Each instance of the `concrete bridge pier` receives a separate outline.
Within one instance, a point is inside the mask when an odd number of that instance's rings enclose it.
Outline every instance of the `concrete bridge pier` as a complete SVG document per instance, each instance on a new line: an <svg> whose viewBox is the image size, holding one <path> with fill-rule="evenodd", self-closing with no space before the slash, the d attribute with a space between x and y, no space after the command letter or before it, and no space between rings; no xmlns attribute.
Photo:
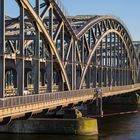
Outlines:
<svg viewBox="0 0 140 140"><path fill-rule="evenodd" d="M88 118L82 117L82 113L78 110L73 108L74 109L67 109L64 114L64 117L62 118L31 118L28 120L14 120L7 125L0 126L0 132L5 133L29 133L50 134L63 134L82 135L97 135L98 133L98 129L97 120L93 118Z"/></svg>

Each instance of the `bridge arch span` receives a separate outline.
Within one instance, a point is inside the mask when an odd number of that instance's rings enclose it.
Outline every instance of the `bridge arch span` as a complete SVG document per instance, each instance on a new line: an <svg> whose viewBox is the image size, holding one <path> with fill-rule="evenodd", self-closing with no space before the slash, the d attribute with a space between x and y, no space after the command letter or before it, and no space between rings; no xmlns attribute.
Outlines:
<svg viewBox="0 0 140 140"><path fill-rule="evenodd" d="M126 55L127 58L123 58L126 59L128 58L128 59L126 63L130 66L126 66L126 71L130 71L132 72L131 74L133 83L135 83L137 82L138 74L138 69L137 71L138 64L138 60L136 56L135 50L133 45L132 40L127 30L123 24L115 18L114 17L106 16L97 17L99 16L95 17L91 20L86 23L85 24L84 26L80 28L78 33L77 34L77 38L79 38L79 42L83 41L82 42L81 49L83 44L84 50L87 50L87 59L88 60L84 61L85 65L86 66L82 69L81 80L80 84L79 89L81 89L85 79L87 73L92 61L96 51L101 47L102 51L104 51L103 47L107 46L106 50L110 44L111 47L108 49L112 49L110 51L114 51L114 53L117 53L115 52L116 50L114 49L119 49L118 52L120 51L122 45L125 50L123 51L127 54L121 54L122 55ZM115 56L110 56L110 59L112 59L112 57L120 57L116 55L120 54L118 53L119 54L114 54ZM117 60L110 60L110 61L114 61L115 64ZM105 46L101 45L106 42ZM101 65L99 66L104 68L104 66ZM99 55L105 55L103 53ZM108 61L109 60L102 60L104 61ZM95 61L94 64L92 65L95 65ZM105 41L105 42L102 41L106 40ZM108 54L109 52L109 51L107 52ZM112 55L114 55L113 54L109 54ZM118 59L117 58L113 58L116 59ZM122 59L122 58L118 58L120 59ZM112 70L114 69L112 68L111 68ZM105 58L100 58L103 59ZM127 69L129 68L130 70Z"/></svg>
<svg viewBox="0 0 140 140"><path fill-rule="evenodd" d="M10 61L17 70L17 80L24 84L17 84L17 91L21 96L27 88L27 79L26 68L29 67L33 74L33 78L29 78L30 83L33 87L33 94L49 92L53 92L86 88L93 88L97 86L105 87L112 86L122 86L137 83L138 77L138 62L132 40L130 35L123 23L116 18L109 16L66 16L59 4L55 0L47 1L36 1L33 3L29 1L18 0L20 16L14 19L6 17L8 20L2 19L5 23L6 32L2 35L5 36L5 44L6 56L4 53L1 55L5 56L6 66ZM3 89L6 87L3 83ZM31 77L31 73L30 71L29 77ZM117 77L121 78L118 81ZM4 94L4 89L2 93Z"/></svg>

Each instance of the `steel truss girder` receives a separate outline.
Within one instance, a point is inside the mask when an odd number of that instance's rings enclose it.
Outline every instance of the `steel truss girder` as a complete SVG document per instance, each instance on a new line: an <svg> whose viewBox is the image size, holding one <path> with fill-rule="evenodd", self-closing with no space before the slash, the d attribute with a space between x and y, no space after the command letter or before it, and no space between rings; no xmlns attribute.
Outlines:
<svg viewBox="0 0 140 140"><path fill-rule="evenodd" d="M66 74L66 72L64 68L64 66L62 62L58 53L57 52L56 47L55 49L55 44L52 39L48 33L48 32L45 27L41 19L36 13L28 1L26 1L20 0L21 3L22 1L22 5L26 10L30 11L30 16L32 16L36 22L38 26L40 31L43 35L45 40L48 41L49 44L54 54L57 58L59 63L64 77L67 84L67 86L69 90L71 89L70 86L68 78Z"/></svg>
<svg viewBox="0 0 140 140"><path fill-rule="evenodd" d="M47 58L45 63L49 63L52 61L52 63L59 64L62 75L62 82L66 82L68 90L75 89L81 89L83 85L84 80L86 73L89 78L92 70L94 71L90 66L91 60L93 56L94 56L100 45L103 41L104 37L111 33L115 33L121 40L124 45L127 56L130 62L130 67L133 72L132 77L134 84L137 80L137 76L136 69L138 63L132 42L131 38L122 23L115 18L108 16L97 16L89 18L81 18L79 25L83 21L84 25L76 30L76 35L67 19L61 10L58 6L53 0L49 1L48 0L44 0L45 2L42 6L46 6L40 16L36 10L39 5L40 4L36 5L36 8L33 8L29 1L21 0L17 0L20 4L20 5L25 11L25 16L28 16L29 19L24 19L25 24L25 28L23 29L24 35L24 45L22 42L23 48L28 50L28 52L32 54L31 56L23 54L22 58L27 57L23 60L26 62L26 58L30 58L31 57L33 61L34 69L38 67L38 71L40 69L40 65L41 59L38 53L42 49L42 53L43 59L49 53L49 58L52 58L47 62ZM17 21L6 25L7 30L6 31L6 41L11 48L11 50L15 55L15 60L18 52L17 47L19 45L14 46L14 41L17 42L21 38L20 31L20 27L19 23L20 19L16 20ZM39 43L40 39L39 38L40 34L45 41L44 44L41 48L36 48ZM97 69L95 70L96 80L98 74L100 70L104 71L104 68L98 68L100 65L96 64ZM35 82L36 87L34 92L39 93L39 80L37 84L37 82ZM96 59L100 59L100 63L102 63L101 57L96 54ZM49 52L46 52L44 50L43 46L49 48ZM37 75L36 79L39 79L39 72L36 71ZM30 46L35 43L35 50ZM57 42L60 47L60 53L57 47ZM77 77L78 71L80 76L80 81ZM46 19L45 15L48 13L49 15ZM90 87L90 83L88 80L88 88ZM101 74L102 79L104 78L104 74ZM53 75L51 75L50 82L53 78ZM110 54L111 56L114 50L111 48L112 52ZM107 49L102 48L101 52ZM69 70L72 74L70 76ZM105 44L106 47L109 44ZM80 83L76 83L78 80ZM62 89L64 90L63 84ZM114 35L114 40L116 38ZM50 91L52 91L50 86ZM53 66L50 68L53 69ZM66 44L66 40L68 41ZM32 52L37 51L34 53ZM54 59L57 58L57 60Z"/></svg>
<svg viewBox="0 0 140 140"><path fill-rule="evenodd" d="M94 39L94 43L92 45L92 50L88 57L88 60L86 65L82 73L81 81L79 89L81 89L84 81L85 75L86 74L92 58L94 54L100 43L105 36L110 33L114 33L118 35L121 39L125 46L125 48L127 51L128 57L130 61L130 65L132 72L133 70L135 71L133 77L134 82L138 81L137 80L137 78L138 70L134 70L135 64L134 59L134 57L136 61L138 61L138 60L135 53L131 38L130 37L127 31L123 25L118 21L114 18L112 17L108 17L102 17L96 18L96 20L91 21L84 25L82 29L77 33L77 37L81 39L83 36L85 37L88 31L92 30L92 34ZM108 27L106 23L105 25L105 20L107 24L108 22ZM87 40L85 46L87 46ZM93 27L94 29L96 31L93 31ZM87 49L89 52L89 47ZM98 33L96 32L98 29ZM139 64L137 62L135 63Z"/></svg>

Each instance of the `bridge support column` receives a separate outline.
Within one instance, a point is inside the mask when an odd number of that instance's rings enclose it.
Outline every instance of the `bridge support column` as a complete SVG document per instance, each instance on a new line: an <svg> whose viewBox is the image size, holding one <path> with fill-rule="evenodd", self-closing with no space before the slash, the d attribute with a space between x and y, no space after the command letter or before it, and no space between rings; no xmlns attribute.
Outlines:
<svg viewBox="0 0 140 140"><path fill-rule="evenodd" d="M111 32L109 37L110 41L109 50L110 55L109 62L110 63L109 67L108 71L109 69L108 73L109 77L109 86L112 87L112 34Z"/></svg>
<svg viewBox="0 0 140 140"><path fill-rule="evenodd" d="M116 86L119 86L119 79L120 81L119 76L120 71L119 66L119 55L120 51L119 46L119 40L117 36L116 46L117 44L116 49L116 68L117 66L116 75Z"/></svg>
<svg viewBox="0 0 140 140"><path fill-rule="evenodd" d="M40 34L39 30L40 29L36 29L36 38L34 42L35 42L35 57L33 69L34 84L34 90L35 94L39 94L40 90ZM39 8L40 10L39 0L36 0L36 10L39 16ZM37 24L36 27L37 28Z"/></svg>
<svg viewBox="0 0 140 140"><path fill-rule="evenodd" d="M123 58L123 48L121 40L120 42L120 46L118 47L121 47L120 50L121 48L120 52L121 50L120 55L120 62L121 60L120 64L122 68L123 62L122 64ZM121 67L120 72L120 86L124 85L123 84L123 71Z"/></svg>
<svg viewBox="0 0 140 140"><path fill-rule="evenodd" d="M21 96L24 94L24 9L21 5L20 7L20 35L19 44L19 48L20 54L18 55L17 62L17 94Z"/></svg>
<svg viewBox="0 0 140 140"><path fill-rule="evenodd" d="M65 60L65 55L64 42L64 38L65 40L64 36L65 38L64 31L64 26L62 26L61 33L60 33L61 47L61 57L63 65L64 65L64 60L65 62L64 58ZM63 91L64 91L64 77L62 73L61 72L62 80L60 86L60 90Z"/></svg>
<svg viewBox="0 0 140 140"><path fill-rule="evenodd" d="M112 85L115 86L116 86L116 36L114 32L113 37L113 67L114 67L112 71L113 75L112 73L113 76L111 77L113 77L113 81Z"/></svg>
<svg viewBox="0 0 140 140"><path fill-rule="evenodd" d="M94 90L96 97L96 114L101 116L102 118L103 116L103 100L102 93L102 89L98 88L95 88L95 92Z"/></svg>
<svg viewBox="0 0 140 140"><path fill-rule="evenodd" d="M45 80L46 78L45 71L40 71L40 74L42 78L41 81L41 86L45 86Z"/></svg>
<svg viewBox="0 0 140 140"><path fill-rule="evenodd" d="M5 51L5 15L4 11L5 7L4 9L5 3L4 5L5 1L6 0L0 0L0 23L1 21L0 26L0 98L3 98L5 93L5 55L4 57Z"/></svg>
<svg viewBox="0 0 140 140"><path fill-rule="evenodd" d="M47 90L50 92L52 92L53 88L53 56L52 51L51 49L49 60L49 64L48 64L46 69L47 77L47 83L48 81L47 85L48 83L47 87ZM53 40L53 9L51 8L49 12L49 33Z"/></svg>
<svg viewBox="0 0 140 140"><path fill-rule="evenodd" d="M107 44L108 40L107 35L105 38L105 51L104 49L105 53L105 60L104 64L105 62L104 71L104 86L107 87L108 85L108 42Z"/></svg>
<svg viewBox="0 0 140 140"><path fill-rule="evenodd" d="M17 120L13 121L9 124L4 126L0 126L0 132L17 133L24 133L43 134L62 134L83 135L97 135L98 133L98 129L97 120L93 118L86 118L82 117L81 112L76 109L70 109L65 112L68 112L64 115L65 117L61 119L47 118L32 118L28 120Z"/></svg>
<svg viewBox="0 0 140 140"><path fill-rule="evenodd" d="M76 45L77 45L75 41L74 41L72 49L72 89L75 90L76 88Z"/></svg>
<svg viewBox="0 0 140 140"><path fill-rule="evenodd" d="M91 75L91 69L89 65L86 76L86 88L90 88Z"/></svg>
<svg viewBox="0 0 140 140"><path fill-rule="evenodd" d="M81 40L81 51L82 49L81 54L81 58L83 66L85 65L85 57L84 44L84 37L82 37ZM82 87L83 89L83 84ZM81 76L82 76L82 75L81 74Z"/></svg>
<svg viewBox="0 0 140 140"><path fill-rule="evenodd" d="M53 88L53 56L50 57L51 62L49 62L49 63L46 67L47 81L47 90L50 92L52 92Z"/></svg>
<svg viewBox="0 0 140 140"><path fill-rule="evenodd" d="M33 119L25 120L17 120L13 121L9 124L8 125L0 126L0 131L4 133L12 133L33 134L51 134L74 135L89 135L93 135L97 136L98 132L97 120L92 118L71 119L63 119L43 118L31 118Z"/></svg>
<svg viewBox="0 0 140 140"><path fill-rule="evenodd" d="M100 61L99 72L99 87L102 87L103 85L103 46L102 48L103 44L101 40L100 47L100 59L99 57Z"/></svg>
<svg viewBox="0 0 140 140"><path fill-rule="evenodd" d="M97 82L97 70L96 63L97 65L96 61L97 57L96 59L96 52L95 50L95 55L93 57L93 87L96 88Z"/></svg>

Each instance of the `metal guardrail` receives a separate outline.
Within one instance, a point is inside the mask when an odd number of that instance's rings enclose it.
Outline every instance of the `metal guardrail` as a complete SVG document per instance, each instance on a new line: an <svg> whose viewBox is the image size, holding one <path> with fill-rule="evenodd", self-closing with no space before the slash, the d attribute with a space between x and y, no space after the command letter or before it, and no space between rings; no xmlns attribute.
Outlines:
<svg viewBox="0 0 140 140"><path fill-rule="evenodd" d="M21 96L6 98L1 98L0 101L0 108L7 108L19 106L24 105L37 103L44 102L51 102L60 100L73 98L85 96L89 95L93 95L94 93L93 94L93 89L86 89L84 90L67 91L59 92L51 93L41 94L31 95Z"/></svg>
<svg viewBox="0 0 140 140"><path fill-rule="evenodd" d="M73 99L77 97L83 97L92 95L94 98L95 94L95 89L91 88L90 89L86 89L70 91L64 91L51 93L37 94L31 95L19 96L13 97L1 98L0 101L0 108L9 108L19 106L31 104L35 104L43 102L49 102L47 103L55 102L57 101L66 99L67 100ZM115 87L106 87L102 88L102 91L105 96L105 93L120 91L126 90L130 90L136 88L140 88L140 84L136 84L134 85L121 86Z"/></svg>

